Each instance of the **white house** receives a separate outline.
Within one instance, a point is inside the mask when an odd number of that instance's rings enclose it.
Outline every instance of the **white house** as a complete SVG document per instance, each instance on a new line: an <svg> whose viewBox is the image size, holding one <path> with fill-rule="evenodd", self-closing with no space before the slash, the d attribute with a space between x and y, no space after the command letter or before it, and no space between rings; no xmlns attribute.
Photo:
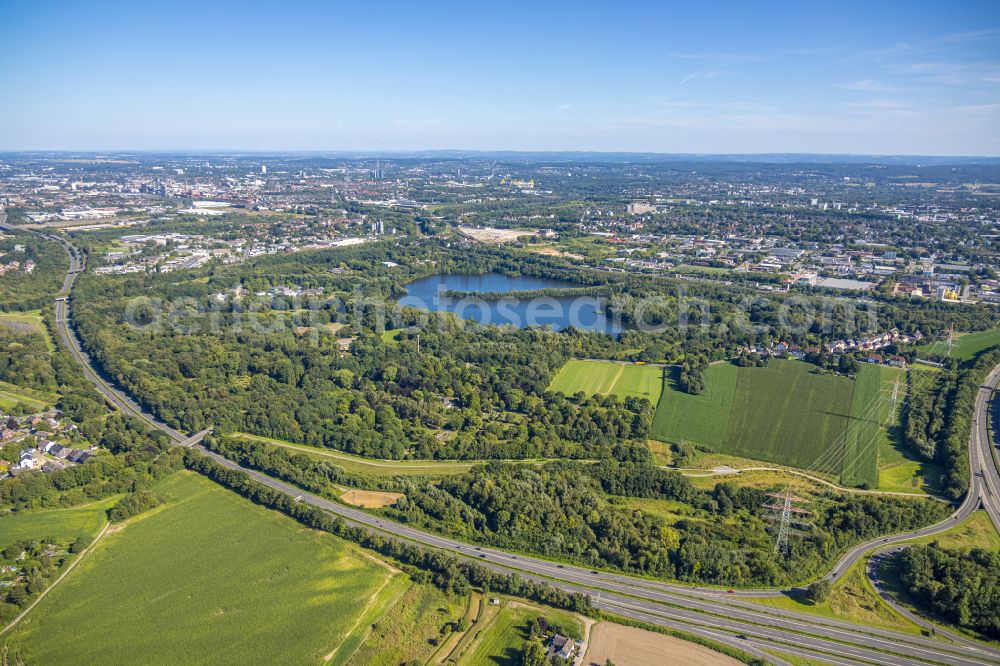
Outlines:
<svg viewBox="0 0 1000 666"><path fill-rule="evenodd" d="M21 452L19 462L13 467L17 469L33 469L39 465L39 460L31 450L25 450Z"/></svg>

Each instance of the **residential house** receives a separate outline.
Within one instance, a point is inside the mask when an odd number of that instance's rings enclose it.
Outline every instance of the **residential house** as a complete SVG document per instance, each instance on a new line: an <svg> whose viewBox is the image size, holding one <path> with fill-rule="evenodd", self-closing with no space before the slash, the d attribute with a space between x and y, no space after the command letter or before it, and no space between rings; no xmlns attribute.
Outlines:
<svg viewBox="0 0 1000 666"><path fill-rule="evenodd" d="M29 449L26 449L21 452L18 463L13 467L16 469L26 470L29 469L34 469L41 464L41 460L37 453Z"/></svg>
<svg viewBox="0 0 1000 666"><path fill-rule="evenodd" d="M84 451L79 450L75 449L71 449L67 457L69 461L80 464L85 462L93 455Z"/></svg>
<svg viewBox="0 0 1000 666"><path fill-rule="evenodd" d="M577 647L574 640L556 633L550 640L548 646L547 655L550 659L554 656L565 661L571 658L575 653Z"/></svg>

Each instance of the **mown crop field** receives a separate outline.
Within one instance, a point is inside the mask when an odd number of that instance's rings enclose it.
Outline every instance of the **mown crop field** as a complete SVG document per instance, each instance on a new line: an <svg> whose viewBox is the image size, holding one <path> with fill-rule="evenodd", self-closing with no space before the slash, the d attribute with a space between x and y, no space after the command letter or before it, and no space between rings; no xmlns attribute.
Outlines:
<svg viewBox="0 0 1000 666"><path fill-rule="evenodd" d="M80 536L94 537L106 522L107 510L117 501L117 497L81 506L62 509L49 509L18 512L0 517L0 547L4 546L19 540L45 540L68 541Z"/></svg>
<svg viewBox="0 0 1000 666"><path fill-rule="evenodd" d="M690 443L715 452L824 472L841 478L845 484L877 486L878 477L878 449L888 436L883 429L890 407L886 390L887 380L895 371L874 366L862 370L857 381L844 377L814 372L814 366L798 361L772 360L769 366L762 368L741 368L729 363L710 366L706 372L706 389L701 395L689 395L678 388L675 372L668 372L651 430L653 438L661 441Z"/></svg>
<svg viewBox="0 0 1000 666"><path fill-rule="evenodd" d="M661 396L663 367L601 361L573 359L567 362L553 379L549 387L550 391L572 395L581 391L588 395L614 395L622 399L629 396L647 398L654 406Z"/></svg>
<svg viewBox="0 0 1000 666"><path fill-rule="evenodd" d="M953 351L953 355L962 360L968 360L980 352L986 349L1000 344L1000 326L980 332L963 334L955 340Z"/></svg>
<svg viewBox="0 0 1000 666"><path fill-rule="evenodd" d="M888 401L880 400L882 383L881 367L869 364L862 366L857 374L851 400L850 417L844 439L841 473L842 482L846 485L854 486L865 485L876 488L878 481L878 454L881 440L888 438L883 435L883 425L889 413Z"/></svg>
<svg viewBox="0 0 1000 666"><path fill-rule="evenodd" d="M651 434L654 439L670 442L688 442L700 445L712 450L725 451L733 400L736 392L738 366L728 363L711 365L705 372L706 388L702 394L695 396L682 391L677 382L678 374L676 368L670 368L665 376L664 387L652 424Z"/></svg>
<svg viewBox="0 0 1000 666"><path fill-rule="evenodd" d="M136 518L122 530L107 534L76 568L6 638L12 658L19 663L43 664L132 663L157 664L198 663L319 663L340 645L357 644L379 618L372 610L386 605L385 595L399 596L411 583L333 536L306 529L285 516L263 509L197 475L181 471L155 489L168 502ZM344 663L352 655L339 650L330 663Z"/></svg>

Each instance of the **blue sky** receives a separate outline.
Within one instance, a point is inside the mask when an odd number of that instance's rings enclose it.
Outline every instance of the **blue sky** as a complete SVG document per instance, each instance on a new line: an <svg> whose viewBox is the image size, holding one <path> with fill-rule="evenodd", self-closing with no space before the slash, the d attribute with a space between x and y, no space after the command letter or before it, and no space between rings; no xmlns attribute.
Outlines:
<svg viewBox="0 0 1000 666"><path fill-rule="evenodd" d="M0 150L53 149L415 150L430 149L588 150L721 153L807 152L1000 156L1000 2L829 2L695 2L518 3L276 2L63 3L0 1Z"/></svg>

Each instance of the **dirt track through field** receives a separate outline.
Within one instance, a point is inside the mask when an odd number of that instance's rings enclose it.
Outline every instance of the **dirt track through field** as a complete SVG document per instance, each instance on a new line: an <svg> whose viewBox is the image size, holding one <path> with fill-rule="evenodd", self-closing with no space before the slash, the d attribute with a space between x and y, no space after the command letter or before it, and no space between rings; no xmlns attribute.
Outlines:
<svg viewBox="0 0 1000 666"><path fill-rule="evenodd" d="M619 367L617 372L611 380L608 385L606 389L603 393L607 395L611 393L624 372L625 364L621 364Z"/></svg>

